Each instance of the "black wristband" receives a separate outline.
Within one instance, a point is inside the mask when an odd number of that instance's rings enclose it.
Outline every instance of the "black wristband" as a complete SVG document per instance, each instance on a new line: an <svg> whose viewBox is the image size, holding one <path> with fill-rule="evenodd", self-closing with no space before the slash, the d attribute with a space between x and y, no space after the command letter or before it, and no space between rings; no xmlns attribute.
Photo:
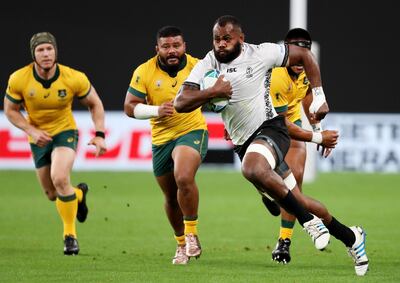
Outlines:
<svg viewBox="0 0 400 283"><path fill-rule="evenodd" d="M105 136L105 133L102 131L96 131L95 134L96 137L102 137L104 140Z"/></svg>

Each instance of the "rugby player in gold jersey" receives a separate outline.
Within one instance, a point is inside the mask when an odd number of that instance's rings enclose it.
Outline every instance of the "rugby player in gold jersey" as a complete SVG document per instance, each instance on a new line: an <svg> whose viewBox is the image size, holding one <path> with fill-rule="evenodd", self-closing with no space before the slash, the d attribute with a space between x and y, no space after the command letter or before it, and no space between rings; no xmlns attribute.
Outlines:
<svg viewBox="0 0 400 283"><path fill-rule="evenodd" d="M137 119L150 119L152 139L152 158L154 175L165 197L165 210L169 221L172 227L177 244L177 249L172 261L173 264L187 264L191 257L199 257L202 250L199 242L197 225L198 221L199 191L195 181L196 173L207 151L208 141L208 133L205 118L201 112L201 107L187 113L178 113L174 110L173 101L182 84L198 60L186 53L186 46L181 29L174 26L164 26L157 32L155 49L157 54L136 68L133 74L126 96L124 104L124 110L127 116Z"/></svg>
<svg viewBox="0 0 400 283"><path fill-rule="evenodd" d="M56 202L56 206L63 223L64 255L75 255L79 253L79 247L77 239L75 217L82 223L86 220L88 209L86 204L87 184L81 183L74 187L69 180L75 158L78 141L78 132L72 111L72 103L75 96L84 105L88 107L92 118L96 134L88 144L96 146L96 156L102 155L106 150L104 131L104 110L103 105L96 91L84 73L58 63L56 38L50 32L41 32L33 35L30 41L30 46L33 62L28 65L17 70L10 75L4 101L4 110L7 118L12 124L27 133L39 182L49 200ZM23 108L27 114L22 113Z"/></svg>

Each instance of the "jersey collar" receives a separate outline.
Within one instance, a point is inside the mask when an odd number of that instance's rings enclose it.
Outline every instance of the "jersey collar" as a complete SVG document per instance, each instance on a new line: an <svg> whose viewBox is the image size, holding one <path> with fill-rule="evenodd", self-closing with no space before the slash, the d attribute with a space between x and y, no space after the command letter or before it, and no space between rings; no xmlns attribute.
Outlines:
<svg viewBox="0 0 400 283"><path fill-rule="evenodd" d="M44 79L39 76L36 71L34 65L33 66L33 77L34 75L35 80L42 84L42 86L46 89L50 88L51 84L59 78L60 72L58 64L56 66L56 70L54 75L51 79L47 80Z"/></svg>
<svg viewBox="0 0 400 283"><path fill-rule="evenodd" d="M286 67L288 74L293 77L297 80L300 74L296 74L290 67L289 65L288 67Z"/></svg>

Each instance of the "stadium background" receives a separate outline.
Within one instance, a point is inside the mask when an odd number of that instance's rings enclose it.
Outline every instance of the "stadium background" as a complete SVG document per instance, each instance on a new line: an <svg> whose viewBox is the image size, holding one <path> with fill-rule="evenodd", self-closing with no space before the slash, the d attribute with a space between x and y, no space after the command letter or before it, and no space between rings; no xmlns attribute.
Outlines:
<svg viewBox="0 0 400 283"><path fill-rule="evenodd" d="M74 170L71 178L74 185L83 180L91 186L90 201L90 220L78 225L80 255L72 258L62 256L62 228L53 202L47 201L40 189L29 156L22 160L25 170L10 169L18 154L26 155L27 146L24 134L11 126L2 113L3 103L0 99L0 154L13 153L6 158L0 157L1 204L0 209L0 282L96 282L230 282L305 282L400 282L400 247L396 239L400 239L400 229L395 229L399 214L400 152L400 106L396 80L398 61L396 54L398 38L396 1L328 1L308 0L308 28L320 46L320 60L324 85L332 111L328 116L327 124L339 125L341 133L340 143L326 163L321 163L321 170L376 171L388 164L393 174L347 172L320 173L315 181L304 186L307 194L324 202L336 218L349 225L362 225L368 231L367 246L371 269L365 278L356 278L352 262L341 242L333 240L326 252L317 251L299 225L295 226L295 239L291 248L292 260L289 266L272 263L270 256L276 241L280 219L271 217L265 210L256 191L239 173L226 170L201 170L196 177L201 190L200 221L201 240L204 252L200 260L192 261L188 267L178 268L170 263L175 244L162 207L163 197L151 172L113 172L97 171L96 164L88 163L93 171ZM86 72L100 94L110 117L115 114L124 119L121 126L131 126L135 130L127 134L140 134L141 127L121 114L123 100L134 67L154 54L155 31L162 25L173 24L183 27L190 54L201 57L211 47L211 27L215 18L223 14L233 14L242 19L248 42L279 41L289 28L289 0L271 1L147 1L143 2L114 0L105 3L69 1L3 1L0 10L0 86L5 90L9 73L31 61L28 44L32 34L45 29L54 33L59 43L60 62ZM384 156L388 158L376 163L361 159L354 164L355 156L361 157L363 152L373 162ZM83 127L82 141L87 140L91 131L90 122ZM106 141L110 147L123 138L109 135ZM226 146L223 142L214 140L212 146L217 149ZM150 144L145 138L143 144Z"/></svg>
<svg viewBox="0 0 400 283"><path fill-rule="evenodd" d="M154 55L155 33L162 25L177 25L183 29L189 53L201 59L211 47L211 31L214 20L222 14L233 14L242 21L247 42L256 43L267 41L277 42L282 39L289 28L289 1L254 1L250 4L245 1L215 2L211 5L187 1L155 1L139 3L119 1L100 3L90 1L69 1L60 5L49 1L20 3L11 1L2 4L0 19L3 41L0 50L2 66L0 70L0 84L5 90L9 73L30 62L29 41L32 34L41 31L50 31L56 36L59 47L59 62L86 72L102 98L106 110L112 112L122 111L123 101L134 68ZM387 119L382 113L399 113L400 97L394 89L397 66L393 57L396 42L394 27L390 22L395 10L390 8L391 2L379 5L372 1L308 1L308 28L315 42L319 43L319 58L324 86L330 106L332 115L328 115L327 126L332 116L334 121L340 122L342 115L349 115L346 125L333 124L332 127L349 132L348 139L358 142L368 139L377 145L380 141L379 130ZM390 123L385 130L388 134L383 144L390 149L386 154L393 164L390 171L400 171L400 149L397 145L400 140L400 124L398 116L390 116ZM328 163L333 161L320 160L325 170L359 170L365 159L375 162L376 154L370 155L364 152L372 151L368 148L359 154L357 166L347 165L343 155L337 154L340 165ZM233 163L234 155L228 146L212 145L205 163ZM376 116L369 113L379 114L379 124L371 135L356 135L366 125L359 125L351 113L363 113L367 116L360 116L368 125L376 121ZM84 110L76 101L73 109ZM0 162L10 164L0 157Z"/></svg>
<svg viewBox="0 0 400 283"><path fill-rule="evenodd" d="M219 16L225 14L233 14L242 21L247 42L280 41L289 28L289 1L236 1L224 2L215 1L206 5L192 1L147 1L141 3L117 0L103 3L91 1L69 1L59 5L49 1L33 2L8 1L3 3L0 12L0 21L2 41L0 48L1 59L0 84L5 91L8 75L14 70L30 62L29 39L33 33L46 30L52 32L57 38L59 45L59 62L85 71L101 95L107 110L121 110L124 97L134 68L139 64L154 54L155 32L163 25L179 25L184 31L189 53L201 58L211 47L211 31L214 20ZM390 23L395 17L396 9L391 9L392 1L381 1L379 6L376 1L339 1L308 1L308 28L314 40L320 44L320 60L324 86L333 110L337 112L399 112L400 98L394 88L398 60L394 56L397 40L394 26ZM376 99L377 95L385 99Z"/></svg>

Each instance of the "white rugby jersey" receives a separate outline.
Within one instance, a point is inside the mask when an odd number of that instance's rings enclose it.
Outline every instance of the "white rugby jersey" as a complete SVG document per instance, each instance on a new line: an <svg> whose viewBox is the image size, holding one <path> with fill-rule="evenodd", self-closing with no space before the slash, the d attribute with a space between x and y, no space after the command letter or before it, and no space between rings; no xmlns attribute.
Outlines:
<svg viewBox="0 0 400 283"><path fill-rule="evenodd" d="M263 122L276 116L277 114L272 104L269 94L269 84L271 69L274 67L286 65L288 53L287 48L284 44L267 43L263 43L259 45L244 43L241 54L234 60L226 64L218 62L215 57L213 50L207 53L205 57L196 64L185 82L200 85L205 73L213 69L217 69L231 84L233 93L228 105L221 113L226 128L234 145L242 145L257 129Z"/></svg>

